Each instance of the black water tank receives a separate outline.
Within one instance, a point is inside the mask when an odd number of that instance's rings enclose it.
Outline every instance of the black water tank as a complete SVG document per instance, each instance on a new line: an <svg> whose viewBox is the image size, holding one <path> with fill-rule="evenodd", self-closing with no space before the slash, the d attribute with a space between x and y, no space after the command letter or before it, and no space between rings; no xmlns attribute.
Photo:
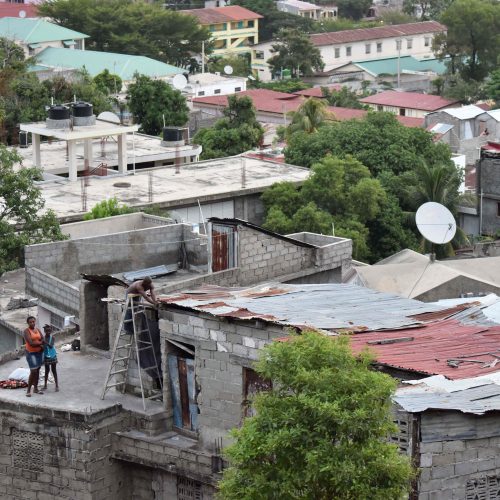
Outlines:
<svg viewBox="0 0 500 500"><path fill-rule="evenodd" d="M20 131L19 134L19 146L22 148L27 148L29 144L28 133L29 132L24 131Z"/></svg>
<svg viewBox="0 0 500 500"><path fill-rule="evenodd" d="M77 102L73 104L72 103L73 115L75 117L89 117L93 115L93 108L92 104L85 102Z"/></svg>
<svg viewBox="0 0 500 500"><path fill-rule="evenodd" d="M48 115L49 119L56 120L66 120L70 118L70 110L67 106L61 105L53 105L49 108Z"/></svg>
<svg viewBox="0 0 500 500"><path fill-rule="evenodd" d="M163 130L163 140L167 142L173 142L182 141L183 139L183 130L178 128L164 127Z"/></svg>

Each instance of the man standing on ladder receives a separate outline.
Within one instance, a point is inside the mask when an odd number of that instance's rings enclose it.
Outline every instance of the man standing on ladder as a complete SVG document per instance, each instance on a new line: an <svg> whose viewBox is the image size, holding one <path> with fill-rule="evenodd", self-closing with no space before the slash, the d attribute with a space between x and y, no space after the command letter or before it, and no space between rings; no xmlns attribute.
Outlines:
<svg viewBox="0 0 500 500"><path fill-rule="evenodd" d="M134 281L126 290L126 297L130 296L134 303L134 309L139 303L141 297L154 306L157 304L157 299L154 290L154 286L151 277L148 276L141 280ZM131 321L132 317L132 309L128 307L125 319L125 329L129 334L133 334L133 326Z"/></svg>

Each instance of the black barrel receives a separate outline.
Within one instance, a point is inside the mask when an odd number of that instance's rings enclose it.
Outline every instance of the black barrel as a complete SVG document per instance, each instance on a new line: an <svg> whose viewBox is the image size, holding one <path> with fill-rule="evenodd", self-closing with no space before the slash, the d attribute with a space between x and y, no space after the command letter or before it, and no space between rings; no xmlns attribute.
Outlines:
<svg viewBox="0 0 500 500"><path fill-rule="evenodd" d="M77 102L73 104L72 103L73 116L76 117L91 117L93 114L93 108L92 104L85 102Z"/></svg>
<svg viewBox="0 0 500 500"><path fill-rule="evenodd" d="M183 139L183 130L178 128L168 127L164 127L163 130L163 141L168 142L173 142L182 141Z"/></svg>
<svg viewBox="0 0 500 500"><path fill-rule="evenodd" d="M61 105L54 105L49 108L48 114L49 118L49 119L56 120L66 120L70 118L70 110L67 106Z"/></svg>
<svg viewBox="0 0 500 500"><path fill-rule="evenodd" d="M24 131L20 131L19 134L19 146L22 148L27 148L29 144L28 139L28 132Z"/></svg>

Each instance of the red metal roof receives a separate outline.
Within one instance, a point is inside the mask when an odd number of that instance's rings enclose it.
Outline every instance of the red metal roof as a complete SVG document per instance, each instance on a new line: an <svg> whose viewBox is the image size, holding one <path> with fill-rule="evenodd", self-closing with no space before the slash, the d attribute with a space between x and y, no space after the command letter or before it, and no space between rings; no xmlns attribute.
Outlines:
<svg viewBox="0 0 500 500"><path fill-rule="evenodd" d="M310 97L324 98L322 91L322 88L325 87L329 89L330 91L334 90L338 91L342 89L342 85L338 84L334 84L332 85L327 85L320 87L316 87L302 90L295 92L294 93L294 94L303 96Z"/></svg>
<svg viewBox="0 0 500 500"><path fill-rule="evenodd" d="M445 99L439 96L412 92L403 92L388 90L377 94L360 99L361 102L368 104L382 105L429 111L436 111L443 108L450 107L459 102Z"/></svg>
<svg viewBox="0 0 500 500"><path fill-rule="evenodd" d="M32 18L37 17L37 10L36 5L23 3L12 3L6 2L4 3L0 3L0 18L9 17L21 17Z"/></svg>
<svg viewBox="0 0 500 500"><path fill-rule="evenodd" d="M263 18L263 16L243 7L235 5L236 6L230 6L213 8L209 8L185 10L180 11L181 13L192 15L198 18L200 24L205 25L215 24L219 23L235 21L251 20Z"/></svg>
<svg viewBox="0 0 500 500"><path fill-rule="evenodd" d="M284 93L266 89L253 89L240 92L237 95L246 95L251 98L255 107L258 112L273 113L282 115L287 112L294 111L304 102L304 96L300 95ZM368 111L356 109L329 106L328 109L334 116L336 120L340 121L354 119L362 119ZM227 106L227 96L209 96L207 97L199 97L193 98L192 103L217 107L223 107ZM398 121L405 126L414 127L421 127L423 123L423 118L413 118L397 116Z"/></svg>
<svg viewBox="0 0 500 500"><path fill-rule="evenodd" d="M498 371L500 366L482 366L495 361L495 357L487 353L494 352L499 356L500 326L466 325L462 324L456 320L449 319L430 323L420 328L404 329L366 333L361 333L351 336L351 346L354 352L358 353L367 347L373 352L378 363L400 369L428 374L441 374L451 379L460 379L479 376ZM372 344L375 340L413 338L413 340L387 344ZM448 360L461 359L456 368L448 365ZM466 358L480 361L483 363L465 362Z"/></svg>
<svg viewBox="0 0 500 500"><path fill-rule="evenodd" d="M446 31L446 27L438 22L434 21L421 22L361 29L349 30L334 32L314 34L310 35L310 40L314 45L319 46L338 44L352 42L372 40L384 38L396 38L396 37L439 32Z"/></svg>

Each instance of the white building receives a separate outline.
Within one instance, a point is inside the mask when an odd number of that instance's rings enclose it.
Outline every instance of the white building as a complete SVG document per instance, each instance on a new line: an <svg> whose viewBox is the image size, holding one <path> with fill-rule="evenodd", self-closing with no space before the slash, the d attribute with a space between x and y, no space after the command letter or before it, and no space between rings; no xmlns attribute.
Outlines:
<svg viewBox="0 0 500 500"><path fill-rule="evenodd" d="M316 20L328 18L335 19L337 18L338 10L335 5L318 5L300 0L278 0L277 4L276 4L279 11L285 12L302 17Z"/></svg>
<svg viewBox="0 0 500 500"><path fill-rule="evenodd" d="M244 91L246 90L247 78L235 76L224 76L218 73L198 73L200 74L189 75L187 85L181 91L189 97L198 97L220 95L229 95Z"/></svg>
<svg viewBox="0 0 500 500"><path fill-rule="evenodd" d="M445 26L435 21L422 22L363 29L348 30L336 32L311 34L309 39L320 51L325 65L324 72L328 71L352 62L383 59L394 57L412 56L421 59L433 57L432 46L432 41L435 35L446 30ZM273 55L271 46L277 42L271 41L252 46L252 71L263 81L270 81L272 77L267 61Z"/></svg>

